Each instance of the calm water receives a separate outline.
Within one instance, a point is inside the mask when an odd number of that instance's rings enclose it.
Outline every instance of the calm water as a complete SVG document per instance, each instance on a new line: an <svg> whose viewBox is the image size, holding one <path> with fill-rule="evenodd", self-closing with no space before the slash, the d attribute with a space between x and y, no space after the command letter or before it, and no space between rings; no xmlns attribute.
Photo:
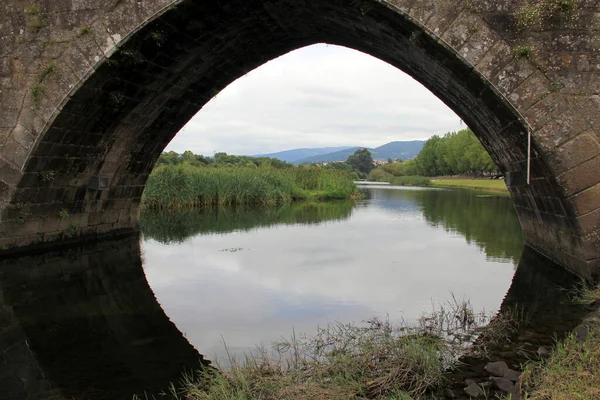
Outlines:
<svg viewBox="0 0 600 400"><path fill-rule="evenodd" d="M142 219L144 270L150 285L165 312L194 346L212 359L222 360L225 356L224 340L230 352L239 354L296 332L309 333L329 321L359 322L373 316L388 316L394 321L413 321L432 306L450 300L452 295L460 299L469 299L476 310L496 312L509 286L523 248L519 224L509 197L482 195L472 191L379 187L366 189L367 199L357 202L297 204L276 209L238 209L234 212L205 212L160 216L146 216Z"/></svg>
<svg viewBox="0 0 600 400"><path fill-rule="evenodd" d="M518 306L531 322L519 332L515 343L550 346L559 334L571 330L588 310L571 302L568 293L578 279L527 247L521 254L522 241L511 203L507 197L482 197L473 192L376 188L368 191L368 199L355 203L298 204L277 208L196 213L142 217L143 237L135 236L14 258L0 259L0 399L66 399L131 400L134 393L148 399L158 395L179 379L184 371L198 370L203 362L223 356L222 336L233 352L240 352L296 331L312 333L317 325L335 320L356 322L388 313L392 319L415 319L434 302L444 302L451 294L470 299L475 307L493 310Z"/></svg>

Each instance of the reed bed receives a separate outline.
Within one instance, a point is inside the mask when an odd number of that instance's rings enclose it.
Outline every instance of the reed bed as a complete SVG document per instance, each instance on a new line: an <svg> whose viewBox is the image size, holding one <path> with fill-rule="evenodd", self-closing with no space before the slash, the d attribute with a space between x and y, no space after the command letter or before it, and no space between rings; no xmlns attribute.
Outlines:
<svg viewBox="0 0 600 400"><path fill-rule="evenodd" d="M318 168L296 168L278 169L266 167L255 168L245 167L226 167L222 168L198 167L187 165L159 166L149 176L142 199L142 208L156 210L178 210L216 206L229 206L245 204L264 205L277 205L299 200L314 200L347 199L355 197L360 193L353 181L351 175L344 171Z"/></svg>

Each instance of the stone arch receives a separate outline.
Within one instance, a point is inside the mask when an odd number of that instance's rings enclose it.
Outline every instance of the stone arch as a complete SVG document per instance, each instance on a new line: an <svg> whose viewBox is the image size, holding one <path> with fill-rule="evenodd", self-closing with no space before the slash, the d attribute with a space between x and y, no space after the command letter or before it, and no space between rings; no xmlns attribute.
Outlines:
<svg viewBox="0 0 600 400"><path fill-rule="evenodd" d="M493 2L396 0L298 0L196 2L191 0L105 1L95 7L76 0L21 8L26 1L15 0L2 6L6 14L1 45L14 57L1 65L6 72L2 94L6 128L0 127L0 179L2 207L0 248L12 249L30 245L61 242L137 230L139 203L145 180L160 152L183 125L220 90L239 77L267 61L302 46L323 42L345 46L373 55L410 74L446 103L472 128L503 172L522 172L526 169L527 123L534 131L531 185L510 187L527 243L566 266L587 274L599 265L600 188L595 170L600 165L598 137L599 80L600 61L593 51L598 44L598 4L582 2L573 21L539 21L540 27L517 29L520 1ZM104 191L96 188L105 178L108 186Z"/></svg>

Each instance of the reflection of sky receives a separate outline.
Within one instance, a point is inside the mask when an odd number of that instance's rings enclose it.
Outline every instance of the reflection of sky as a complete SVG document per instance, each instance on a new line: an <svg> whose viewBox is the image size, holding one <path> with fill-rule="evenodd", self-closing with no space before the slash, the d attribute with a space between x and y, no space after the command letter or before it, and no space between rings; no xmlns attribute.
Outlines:
<svg viewBox="0 0 600 400"><path fill-rule="evenodd" d="M357 207L348 220L318 225L273 226L246 232L236 232L220 235L198 236L178 245L163 245L150 240L143 243L146 275L151 286L167 314L198 350L209 357L224 356L221 334L232 351L246 350L260 343L267 344L294 331L310 333L328 321L359 322L372 316L390 315L391 319L415 319L434 302L445 302L454 293L456 297L470 299L475 308L492 311L498 308L512 278L513 266L504 262L486 261L486 256L476 245L468 245L462 236L446 232L443 228L429 226L421 215L418 205L408 198L397 197L397 207L389 207L389 198L368 200L365 207Z"/></svg>

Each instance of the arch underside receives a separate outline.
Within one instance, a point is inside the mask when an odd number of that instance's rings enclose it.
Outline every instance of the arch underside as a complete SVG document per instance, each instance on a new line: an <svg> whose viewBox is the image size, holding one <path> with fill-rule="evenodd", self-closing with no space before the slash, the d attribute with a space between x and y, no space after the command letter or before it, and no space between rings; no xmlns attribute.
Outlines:
<svg viewBox="0 0 600 400"><path fill-rule="evenodd" d="M136 231L138 222L138 208L146 179L159 155L180 129L213 97L231 82L267 61L301 47L317 43L341 45L367 53L395 66L418 80L452 109L470 126L503 172L525 171L527 146L526 129L517 111L499 92L453 50L412 19L390 6L377 1L288 0L273 2L200 2L185 0L136 32L76 90L38 141L29 158L9 208L3 212L1 230L5 247L23 244L47 243L117 232ZM565 265L585 260L587 256L563 250L573 248L578 227L557 183L543 158L534 150L530 186L510 188L528 243ZM109 188L99 191L89 184L97 178L108 178ZM574 234L552 237L560 228Z"/></svg>

